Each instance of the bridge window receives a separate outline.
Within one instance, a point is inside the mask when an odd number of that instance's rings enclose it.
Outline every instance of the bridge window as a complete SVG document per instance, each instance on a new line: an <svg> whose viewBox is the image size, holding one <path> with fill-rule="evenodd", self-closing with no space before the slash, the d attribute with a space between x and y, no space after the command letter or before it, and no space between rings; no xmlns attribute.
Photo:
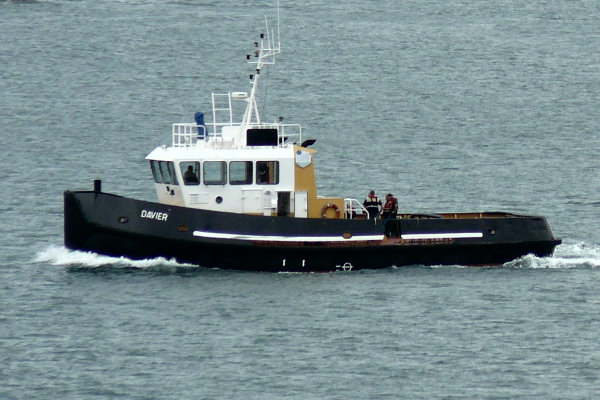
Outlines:
<svg viewBox="0 0 600 400"><path fill-rule="evenodd" d="M279 184L279 161L257 161L256 166L256 180L257 184Z"/></svg>
<svg viewBox="0 0 600 400"><path fill-rule="evenodd" d="M162 178L162 183L166 184L170 184L171 182L169 176L167 165L167 162L163 161L159 161L159 168Z"/></svg>
<svg viewBox="0 0 600 400"><path fill-rule="evenodd" d="M178 181L177 177L175 173L175 167L173 162L169 161L167 164L168 173L170 178L170 182L175 185L178 185Z"/></svg>
<svg viewBox="0 0 600 400"><path fill-rule="evenodd" d="M223 185L226 183L227 171L227 167L226 162L222 161L205 161L203 164L203 181L205 185Z"/></svg>
<svg viewBox="0 0 600 400"><path fill-rule="evenodd" d="M150 164L154 181L156 183L162 183L162 179L159 168L158 161L154 160L150 160Z"/></svg>
<svg viewBox="0 0 600 400"><path fill-rule="evenodd" d="M178 185L178 181L175 172L175 168L173 162L151 160L150 164L153 176L155 183L170 184Z"/></svg>
<svg viewBox="0 0 600 400"><path fill-rule="evenodd" d="M198 185L200 177L200 162L193 162L179 162L180 169L183 179L185 185Z"/></svg>
<svg viewBox="0 0 600 400"><path fill-rule="evenodd" d="M252 184L253 174L253 165L251 161L232 161L229 165L229 183L233 185Z"/></svg>

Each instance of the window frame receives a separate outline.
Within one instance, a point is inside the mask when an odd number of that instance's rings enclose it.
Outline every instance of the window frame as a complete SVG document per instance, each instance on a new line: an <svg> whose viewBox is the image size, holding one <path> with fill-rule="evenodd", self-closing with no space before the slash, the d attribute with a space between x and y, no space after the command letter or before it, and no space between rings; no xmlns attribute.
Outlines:
<svg viewBox="0 0 600 400"><path fill-rule="evenodd" d="M256 161L256 170L255 177L257 185L279 185L279 173L280 169L278 160L264 160L262 161ZM264 182L259 179L259 163L266 163L268 167L275 166L275 172L273 178L274 182ZM271 174L269 171L269 181Z"/></svg>
<svg viewBox="0 0 600 400"><path fill-rule="evenodd" d="M178 185L178 181L175 168L174 162L170 161L168 161L167 164L167 168L170 179L171 184L174 185Z"/></svg>
<svg viewBox="0 0 600 400"><path fill-rule="evenodd" d="M161 174L163 184L171 184L168 171L167 161L158 161L160 174Z"/></svg>
<svg viewBox="0 0 600 400"><path fill-rule="evenodd" d="M154 182L158 184L162 184L162 178L159 167L158 160L149 160Z"/></svg>
<svg viewBox="0 0 600 400"><path fill-rule="evenodd" d="M203 184L208 186L211 185L223 185L227 184L227 176L228 178L227 169L227 162L225 161L210 160L202 162L202 178ZM221 165L220 176L221 174L221 180L206 180L207 164L212 164L217 163ZM213 172L209 168L209 172Z"/></svg>
<svg viewBox="0 0 600 400"><path fill-rule="evenodd" d="M252 161L229 161L229 185L250 185L253 183L254 171L254 166ZM232 170L231 163L242 163L246 165L244 170L245 176L245 180L232 180Z"/></svg>
<svg viewBox="0 0 600 400"><path fill-rule="evenodd" d="M198 186L201 182L201 161L181 161L177 164L179 164L179 168L181 175L184 186ZM197 179L197 182L186 182L185 178L185 174L189 165L192 165L195 175Z"/></svg>

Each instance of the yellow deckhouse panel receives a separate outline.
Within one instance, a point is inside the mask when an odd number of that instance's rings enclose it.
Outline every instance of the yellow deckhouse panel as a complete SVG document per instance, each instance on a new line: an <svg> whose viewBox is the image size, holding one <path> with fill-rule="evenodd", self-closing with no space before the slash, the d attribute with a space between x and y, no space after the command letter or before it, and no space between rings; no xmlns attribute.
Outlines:
<svg viewBox="0 0 600 400"><path fill-rule="evenodd" d="M294 146L294 151L296 155L295 172L295 192L307 191L308 203L308 218L323 218L344 218L344 202L343 198L319 197L317 193L313 155L316 153L316 150L298 146ZM303 162L298 162L298 157L303 157ZM307 157L309 161L306 161Z"/></svg>

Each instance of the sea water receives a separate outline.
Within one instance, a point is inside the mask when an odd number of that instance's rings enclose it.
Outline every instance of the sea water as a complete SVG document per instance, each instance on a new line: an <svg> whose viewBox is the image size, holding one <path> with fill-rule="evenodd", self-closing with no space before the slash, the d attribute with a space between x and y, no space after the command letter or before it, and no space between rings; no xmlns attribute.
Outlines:
<svg viewBox="0 0 600 400"><path fill-rule="evenodd" d="M87 398L167 399L402 398L595 398L600 391L599 291L600 269L600 186L598 150L600 146L600 3L591 1L346 1L281 2L281 57L263 78L259 99L264 120L303 124L304 138L316 138L317 183L321 194L361 198L371 189L398 197L402 212L503 211L545 215L562 244L550 258L525 257L498 268L433 267L415 266L377 271L324 274L241 273L180 264L164 259L137 261L66 250L62 244L62 192L67 189L91 189L93 179L102 179L105 191L154 201L152 178L145 157L155 146L170 143L171 122L192 122L195 111L210 111L210 92L249 90L245 57L263 27L266 14L276 30L276 12L271 1L0 1L0 138L0 399Z"/></svg>

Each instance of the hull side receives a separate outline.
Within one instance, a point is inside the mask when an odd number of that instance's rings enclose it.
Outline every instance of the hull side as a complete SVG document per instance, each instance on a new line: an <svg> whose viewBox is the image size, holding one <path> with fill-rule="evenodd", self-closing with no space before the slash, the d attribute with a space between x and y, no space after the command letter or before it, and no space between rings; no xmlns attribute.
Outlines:
<svg viewBox="0 0 600 400"><path fill-rule="evenodd" d="M343 268L362 269L373 269L407 265L499 265L530 253L539 256L549 256L560 241L554 237L545 219L541 217L514 217L486 219L407 219L386 222L379 220L340 220L253 216L191 209L131 199L104 193L67 191L64 195L65 219L65 246L69 248L137 259L163 257L206 267L259 271L332 271ZM458 231L464 236L472 232L478 233L481 237L439 236Z"/></svg>

